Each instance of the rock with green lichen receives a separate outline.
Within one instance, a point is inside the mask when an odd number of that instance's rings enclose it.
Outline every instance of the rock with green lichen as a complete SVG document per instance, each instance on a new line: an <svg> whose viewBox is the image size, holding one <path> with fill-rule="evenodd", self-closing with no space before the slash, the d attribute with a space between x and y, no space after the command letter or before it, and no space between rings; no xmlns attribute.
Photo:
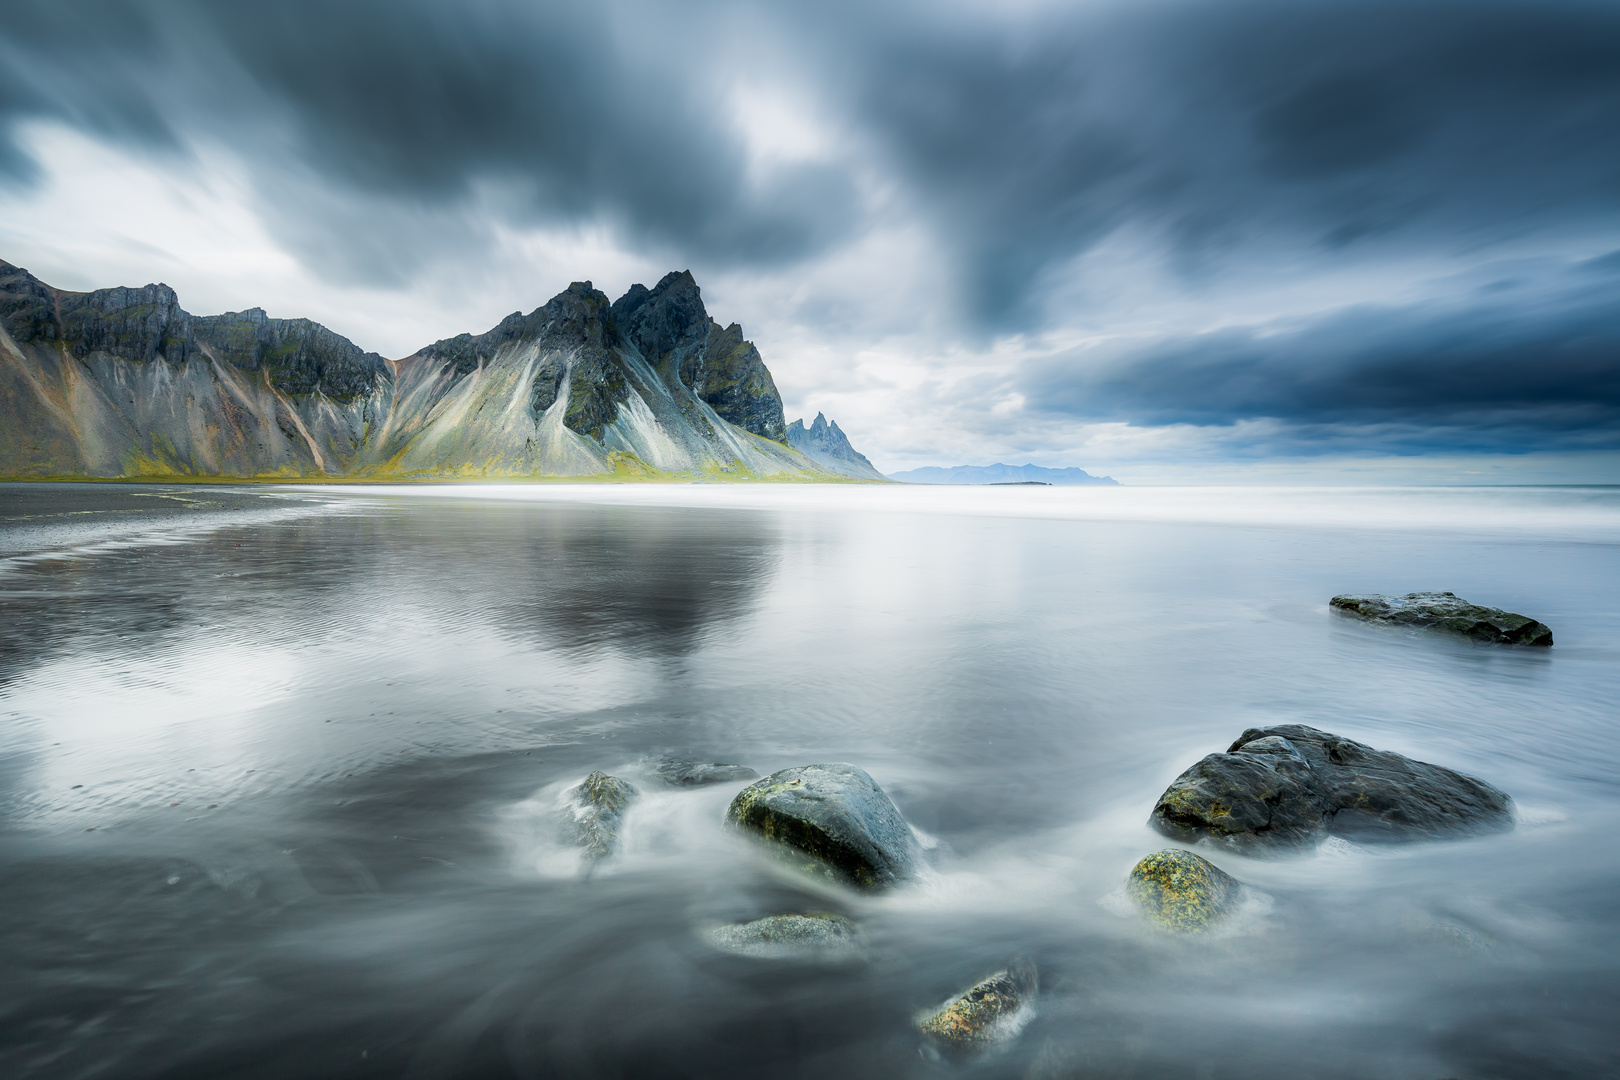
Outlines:
<svg viewBox="0 0 1620 1080"><path fill-rule="evenodd" d="M1179 849L1168 849L1148 855L1133 868L1128 881L1127 890L1133 902L1161 927L1182 932L1198 933L1209 929L1230 914L1240 895L1241 887L1237 881L1205 859L1191 852Z"/></svg>
<svg viewBox="0 0 1620 1080"><path fill-rule="evenodd" d="M846 958L859 952L860 942L856 925L842 916L824 913L771 915L746 922L718 927L706 932L707 940L717 948L739 955L771 959L810 958L835 959Z"/></svg>
<svg viewBox="0 0 1620 1080"><path fill-rule="evenodd" d="M850 764L834 763L788 769L773 774L742 790L731 802L726 817L728 823L771 842L771 850L810 873L871 890L882 889L913 877L921 853L912 831L890 799L866 772Z"/></svg>
<svg viewBox="0 0 1620 1080"><path fill-rule="evenodd" d="M982 1051L1015 1038L1032 1015L1038 984L1036 968L1028 960L1020 960L981 981L963 993L918 1018L917 1027L928 1039L930 1048L949 1056L958 1056Z"/></svg>
<svg viewBox="0 0 1620 1080"><path fill-rule="evenodd" d="M1395 624L1442 630L1462 635L1479 642L1494 644L1518 644L1549 648L1554 641L1550 628L1535 619L1500 609L1473 604L1448 592L1421 592L1395 596L1374 594L1334 596L1330 601L1332 608L1368 619Z"/></svg>
<svg viewBox="0 0 1620 1080"><path fill-rule="evenodd" d="M1513 824L1513 800L1489 784L1452 770L1383 751L1303 725L1294 724L1247 730L1225 753L1210 754L1181 774L1158 799L1149 821L1163 834L1188 842L1207 838L1224 847L1250 855L1311 848L1331 834L1371 843L1431 839L1510 829Z"/></svg>
<svg viewBox="0 0 1620 1080"><path fill-rule="evenodd" d="M574 842L581 846L585 858L592 862L606 858L614 852L618 845L625 812L639 795L638 790L626 781L608 775L598 770L590 774L580 785L569 792L564 812L564 823Z"/></svg>

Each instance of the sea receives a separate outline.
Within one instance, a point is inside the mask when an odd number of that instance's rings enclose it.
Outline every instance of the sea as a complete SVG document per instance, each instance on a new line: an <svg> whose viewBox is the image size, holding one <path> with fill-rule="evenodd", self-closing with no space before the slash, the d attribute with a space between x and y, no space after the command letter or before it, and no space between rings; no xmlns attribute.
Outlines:
<svg viewBox="0 0 1620 1080"><path fill-rule="evenodd" d="M1396 1080L1603 1077L1620 1070L1620 488L1088 488L750 484L166 485L0 484L0 1075L15 1078L949 1077ZM1173 843L1147 824L1155 799L1181 771L1255 726L1298 722L1485 779L1515 799L1513 831L1452 841L1379 846L1333 839L1311 854L1266 859L1195 848L1246 886L1240 911L1208 935L1170 935L1140 917L1123 890L1133 864ZM916 832L927 864L912 884L869 895L799 876L724 824L742 780L689 789L663 787L652 770L662 758L740 764L759 772L846 761L875 777ZM1440 590L1536 617L1554 629L1553 648L1500 647L1359 621L1328 606L1336 593ZM1019 958L1035 966L1040 991L1004 1042L965 1060L931 1053L916 1018ZM709 943L713 927L774 913L844 914L860 928L861 949L837 958L733 956ZM598 769L638 787L616 855L588 869L560 826L568 790Z"/></svg>

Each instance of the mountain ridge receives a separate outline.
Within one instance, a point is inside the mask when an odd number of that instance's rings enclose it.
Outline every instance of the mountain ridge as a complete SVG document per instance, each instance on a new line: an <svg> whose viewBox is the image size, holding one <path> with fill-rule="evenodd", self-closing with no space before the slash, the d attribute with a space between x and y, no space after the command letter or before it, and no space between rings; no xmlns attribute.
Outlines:
<svg viewBox="0 0 1620 1080"><path fill-rule="evenodd" d="M214 316L191 316L164 283L77 293L54 289L19 267L0 261L0 475L15 477L375 478L404 479L705 476L722 479L850 479L788 446L780 395L761 356L736 323L724 326L709 316L690 271L671 272L650 289L638 284L612 303L589 282L576 282L530 313L515 312L486 332L444 338L393 362L308 319L271 319L260 307Z"/></svg>
<svg viewBox="0 0 1620 1080"><path fill-rule="evenodd" d="M830 422L819 411L808 429L801 418L788 426L786 432L786 440L790 446L829 471L854 479L886 479L865 456L854 450L847 437L835 422Z"/></svg>
<svg viewBox="0 0 1620 1080"><path fill-rule="evenodd" d="M1107 476L1094 476L1079 468L1054 469L1028 464L1017 466L998 463L987 466L926 467L888 474L888 479L905 483L952 485L980 485L1014 483L1043 483L1058 486L1079 486L1088 485L1119 486L1119 482Z"/></svg>

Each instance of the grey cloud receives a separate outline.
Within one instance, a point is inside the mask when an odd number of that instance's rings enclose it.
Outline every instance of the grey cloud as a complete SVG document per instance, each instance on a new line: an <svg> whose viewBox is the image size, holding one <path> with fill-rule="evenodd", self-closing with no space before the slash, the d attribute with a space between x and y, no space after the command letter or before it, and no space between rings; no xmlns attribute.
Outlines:
<svg viewBox="0 0 1620 1080"><path fill-rule="evenodd" d="M369 269L380 280L398 277L388 268L413 256L398 250L399 218L454 217L484 183L494 183L505 196L501 211L518 223L591 221L621 227L634 242L734 266L798 259L848 235L854 220L850 177L814 164L778 169L762 192L748 182L746 150L714 81L695 76L733 60L660 9L551 3L316 2L289 0L269 5L191 2L45 3L14 4L0 43L20 89L0 99L0 131L31 117L51 118L136 146L172 151L186 135L221 140L243 155L261 179L273 218L300 214L332 227L330 236L298 247L320 265ZM422 230L417 261L434 255L442 228ZM322 198L308 199L308 173L332 190ZM366 200L379 206L374 228L366 228ZM332 252L352 235L355 252Z"/></svg>
<svg viewBox="0 0 1620 1080"><path fill-rule="evenodd" d="M1620 112L1620 10L1589 3L1252 2L1219 4L1169 3L1073 15L1014 41L991 33L971 45L960 33L895 42L890 53L868 65L859 113L920 197L932 204L960 249L979 316L995 329L1023 329L1031 319L1030 285L1117 225L1143 222L1172 236L1187 272L1219 272L1226 253L1311 248L1324 260L1349 244L1464 248L1620 212L1620 130L1609 119Z"/></svg>
<svg viewBox="0 0 1620 1080"><path fill-rule="evenodd" d="M1409 449L1522 449L1551 446L1620 447L1620 307L1612 300L1620 283L1620 264L1614 256L1543 274L1554 286L1505 278L1458 298L1401 307L1361 306L1313 318L1066 354L1030 367L1018 384L1034 411L1095 419L1128 418L1139 423L1220 426L1265 419L1284 421L1297 442L1338 446L1347 440L1402 444Z"/></svg>
<svg viewBox="0 0 1620 1080"><path fill-rule="evenodd" d="M273 177L288 153L344 191L434 208L464 200L475 183L494 177L526 193L511 211L550 221L608 220L634 241L721 265L792 265L869 228L850 162L788 166L756 189L723 99L732 72L760 72L762 56L792 56L832 121L859 135L956 260L968 317L990 330L1029 330L1041 277L1125 222L1147 222L1176 236L1189 272L1219 272L1223 253L1276 245L1429 244L1472 244L1619 211L1620 10L1583 0L1480 0L1165 2L1001 17L928 6L575 4L404 0L259 5L187 0L24 0L10 4L1 47L14 77L0 94L0 125L45 115L141 145L168 146L196 130L230 140ZM290 148L265 134L280 124L292 131ZM10 144L10 174L27 169Z"/></svg>

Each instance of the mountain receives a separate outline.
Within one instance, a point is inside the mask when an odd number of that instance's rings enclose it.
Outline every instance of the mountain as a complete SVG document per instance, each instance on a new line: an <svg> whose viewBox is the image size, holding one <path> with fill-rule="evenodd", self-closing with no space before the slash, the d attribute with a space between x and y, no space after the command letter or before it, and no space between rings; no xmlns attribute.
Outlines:
<svg viewBox="0 0 1620 1080"><path fill-rule="evenodd" d="M797 420L786 428L786 440L789 445L824 469L850 478L883 480L884 476L876 470L865 456L855 451L845 435L835 422L829 423L819 411L812 425L807 429L802 420Z"/></svg>
<svg viewBox="0 0 1620 1080"><path fill-rule="evenodd" d="M891 474L890 479L907 483L963 485L982 485L1004 483L1037 482L1063 486L1086 485L1118 485L1112 478L1093 476L1078 468L1051 469L1033 465L1015 466L1000 463L987 466L927 467Z"/></svg>
<svg viewBox="0 0 1620 1080"><path fill-rule="evenodd" d="M723 327L709 316L690 272L669 273L652 290L637 284L615 303L588 282L576 283L527 316L518 311L484 334L446 338L393 363L306 319L271 319L260 309L203 317L189 315L166 284L73 293L52 288L21 269L0 261L0 477L312 477L416 478L577 476L838 479L850 473L826 468L790 446L779 393L760 355L736 324Z"/></svg>

